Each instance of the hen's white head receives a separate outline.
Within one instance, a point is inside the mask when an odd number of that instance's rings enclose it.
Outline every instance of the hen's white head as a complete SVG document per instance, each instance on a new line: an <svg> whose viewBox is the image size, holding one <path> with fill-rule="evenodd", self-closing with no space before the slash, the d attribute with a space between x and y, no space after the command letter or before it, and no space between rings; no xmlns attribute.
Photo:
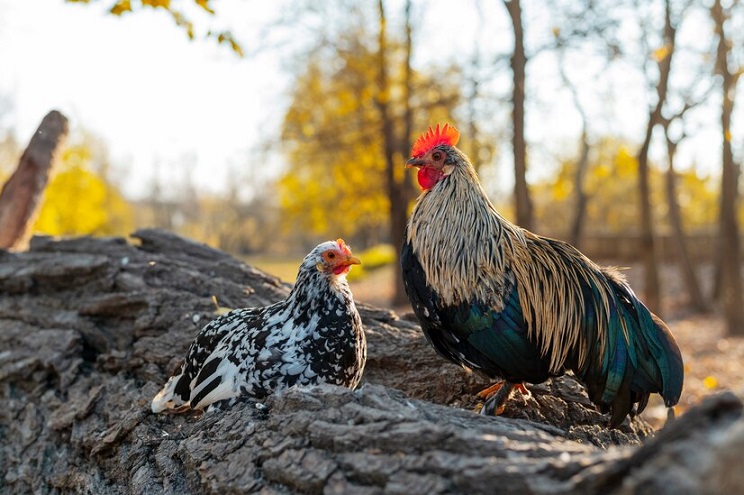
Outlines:
<svg viewBox="0 0 744 495"><path fill-rule="evenodd" d="M352 254L351 250L342 238L335 241L327 241L320 244L313 249L305 258L302 264L302 268L309 269L316 269L321 272L336 276L347 274L350 270L352 265L361 264L360 260Z"/></svg>

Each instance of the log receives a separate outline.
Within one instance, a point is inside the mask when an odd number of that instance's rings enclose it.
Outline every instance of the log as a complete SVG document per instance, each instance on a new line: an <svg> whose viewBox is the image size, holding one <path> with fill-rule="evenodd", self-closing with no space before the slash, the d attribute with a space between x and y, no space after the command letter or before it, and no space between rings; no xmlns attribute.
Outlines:
<svg viewBox="0 0 744 495"><path fill-rule="evenodd" d="M193 337L216 313L213 296L223 308L264 305L285 297L291 287L215 249L157 230L140 230L130 238L32 239L28 253L0 252L0 392L4 401L0 414L0 493L292 493L631 493L728 493L744 484L744 459L744 424L741 401L730 393L712 397L656 433L640 418L629 419L616 431L604 428L608 418L595 411L581 385L569 375L532 388L531 398L513 397L502 417L487 417L472 413L476 392L488 382L443 360L428 346L413 318L359 303L370 349L363 385L355 391L332 386L290 388L260 403L246 399L228 410L203 414L153 415L148 402L182 360Z"/></svg>
<svg viewBox="0 0 744 495"><path fill-rule="evenodd" d="M55 156L68 132L68 120L60 112L53 110L44 117L21 157L17 168L0 190L0 249L19 248L27 239L26 235L37 213L43 192L46 187Z"/></svg>

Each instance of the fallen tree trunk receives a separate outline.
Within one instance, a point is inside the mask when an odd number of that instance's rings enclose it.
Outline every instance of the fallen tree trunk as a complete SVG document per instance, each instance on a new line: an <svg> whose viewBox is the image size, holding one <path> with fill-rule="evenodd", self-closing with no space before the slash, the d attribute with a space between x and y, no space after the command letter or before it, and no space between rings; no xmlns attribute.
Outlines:
<svg viewBox="0 0 744 495"><path fill-rule="evenodd" d="M0 390L5 404L0 410L0 493L242 493L262 490L268 493L615 493L651 488L653 493L725 493L744 484L744 462L739 453L744 446L744 423L739 400L730 394L718 396L690 411L655 436L641 419L627 420L619 430L605 429L607 418L594 411L581 386L569 376L532 388L532 398L512 398L502 418L481 417L469 411L485 381L440 359L426 343L416 323L387 311L360 305L370 348L364 384L357 392L330 386L287 390L258 405L247 400L228 411L203 415L152 415L149 401L179 364L196 332L215 315L214 297L222 307L262 306L286 296L290 287L220 252L158 230L136 232L134 240L81 238L59 241L35 237L28 252L14 254L0 251Z"/></svg>

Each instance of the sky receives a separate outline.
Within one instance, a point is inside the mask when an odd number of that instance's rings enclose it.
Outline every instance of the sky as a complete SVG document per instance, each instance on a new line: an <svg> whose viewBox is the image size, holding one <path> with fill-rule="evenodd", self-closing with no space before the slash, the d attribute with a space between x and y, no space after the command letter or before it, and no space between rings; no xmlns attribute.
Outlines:
<svg viewBox="0 0 744 495"><path fill-rule="evenodd" d="M11 126L24 147L45 114L52 109L58 109L69 118L71 131L84 128L103 138L124 182L124 190L130 197L145 194L154 174L178 180L178 169L193 169L195 185L211 192L226 187L231 168L242 167L272 130L261 127L278 125L276 108L284 105L283 90L289 82L275 59L268 54L258 54L240 59L226 47L211 40L189 41L184 30L180 28L164 13L147 10L119 18L106 13L103 5L77 5L58 0L0 0L0 95L12 98L12 108L1 122ZM241 20L234 25L246 34L258 33L260 24L273 16L271 2L233 2L220 3L220 16ZM255 6L267 6L264 11L256 11Z"/></svg>
<svg viewBox="0 0 744 495"><path fill-rule="evenodd" d="M197 39L192 42L165 12L147 9L118 17L106 13L107 1L85 5L56 0L0 0L0 102L4 96L12 101L11 108L0 114L0 132L9 127L24 147L45 114L55 108L70 119L71 134L82 128L102 138L108 147L116 176L128 198L144 197L150 192L156 174L166 186L180 187L190 180L201 191L220 192L227 188L237 172L250 180L253 173L272 178L282 169L281 156L262 153L266 142L277 138L293 77L288 50L254 49L265 44L263 26L278 18L282 2L251 0L222 0L212 3L218 14L212 17L195 10L190 11L197 27ZM430 36L423 31L425 49L422 58L454 53L475 41L471 36L455 37ZM239 59L228 47L198 36L209 28L229 28L247 51L247 56ZM456 13L464 25L475 22L473 9L458 9ZM178 2L180 8L190 8L190 2ZM446 1L433 2L441 10ZM391 10L400 10L394 1Z"/></svg>
<svg viewBox="0 0 744 495"><path fill-rule="evenodd" d="M190 40L166 13L149 9L119 18L106 13L105 7L112 2L73 4L60 0L0 0L0 99L9 98L13 105L0 114L0 132L10 127L24 147L46 112L58 108L70 119L72 133L86 128L107 143L116 175L129 198L147 195L157 174L166 189L181 187L190 180L199 191L223 192L236 177L275 176L282 167L280 156L260 152L267 141L277 138L293 78L291 60L278 50L252 50L264 42L262 27L276 17L283 3L254 0L220 0L214 3L217 16L194 15L198 30L230 28L248 51L243 59L212 40ZM464 54L477 42L487 51L508 51L512 42L507 19L502 6L482 1L480 18L488 18L488 30L479 29L479 13L472 8L455 8L445 0L436 0L417 13L419 24L414 64L423 65ZM529 180L537 177L556 161L556 153L571 154L579 131L579 121L568 94L555 75L556 60L542 55L528 66L528 103L540 105L540 113L528 109L527 120L531 162ZM649 101L636 74L619 64L606 72L589 58L572 63L571 76L589 87L601 78L617 81L611 109L591 91L582 92L592 117L592 127L641 141ZM718 162L715 127L680 148L680 166L702 165L704 170L715 170ZM502 153L502 162L488 181L509 185L508 153ZM531 20L549 33L550 19L532 11ZM506 127L509 106L503 105L499 126ZM469 29L442 30L442 18L451 26L465 26ZM706 39L693 29L686 29L691 39ZM389 1L391 11L400 11L395 0ZM661 146L654 151L661 157Z"/></svg>

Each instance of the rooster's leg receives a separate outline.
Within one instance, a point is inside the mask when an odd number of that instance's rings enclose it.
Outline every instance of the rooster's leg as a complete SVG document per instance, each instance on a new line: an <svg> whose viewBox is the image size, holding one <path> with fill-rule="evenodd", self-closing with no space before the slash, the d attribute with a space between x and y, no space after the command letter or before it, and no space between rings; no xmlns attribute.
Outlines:
<svg viewBox="0 0 744 495"><path fill-rule="evenodd" d="M487 399L492 396L496 393L501 389L505 382L499 381L477 393L476 396L481 399Z"/></svg>
<svg viewBox="0 0 744 495"><path fill-rule="evenodd" d="M507 401L516 388L526 396L531 395L522 383L517 383L506 381L497 383L478 393L477 396L486 399L485 403L480 410L480 414L485 415L499 415L503 413Z"/></svg>

